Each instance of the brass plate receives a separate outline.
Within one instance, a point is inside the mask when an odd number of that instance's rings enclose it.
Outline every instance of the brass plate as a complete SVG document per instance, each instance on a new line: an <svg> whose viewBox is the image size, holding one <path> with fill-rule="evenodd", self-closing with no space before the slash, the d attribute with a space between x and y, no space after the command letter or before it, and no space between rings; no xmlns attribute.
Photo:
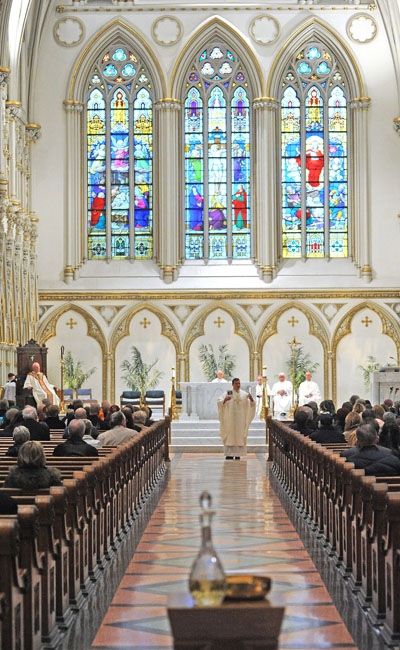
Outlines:
<svg viewBox="0 0 400 650"><path fill-rule="evenodd" d="M253 600L264 599L270 590L271 586L271 578L265 576L261 576L246 574L236 574L234 575L226 576L226 589L225 598L231 600Z"/></svg>

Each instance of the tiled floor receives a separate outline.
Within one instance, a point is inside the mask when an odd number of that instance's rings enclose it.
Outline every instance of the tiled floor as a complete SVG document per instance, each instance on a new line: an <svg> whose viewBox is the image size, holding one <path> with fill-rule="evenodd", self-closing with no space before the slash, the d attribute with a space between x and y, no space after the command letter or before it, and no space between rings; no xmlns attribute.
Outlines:
<svg viewBox="0 0 400 650"><path fill-rule="evenodd" d="M286 607L280 639L280 649L337 650L353 649L380 650L385 646L368 623L317 542L313 539L272 476L264 455L249 454L247 460L227 461L217 454L176 454L168 472L165 489L147 525L142 521L143 534L124 551L126 555L134 552L110 605L92 642L85 645L82 623L90 628L88 615L71 635L64 648L103 650L168 650L173 647L166 611L166 600L169 593L186 591L189 571L200 544L199 517L199 495L206 488L212 496L216 514L213 524L213 541L226 572L248 572L268 575L273 579L269 602ZM319 573L324 576L353 635L348 631ZM117 574L116 568L105 581L103 606ZM98 594L95 599L98 615L103 616ZM95 615L91 606L87 614ZM291 520L296 522L300 536Z"/></svg>

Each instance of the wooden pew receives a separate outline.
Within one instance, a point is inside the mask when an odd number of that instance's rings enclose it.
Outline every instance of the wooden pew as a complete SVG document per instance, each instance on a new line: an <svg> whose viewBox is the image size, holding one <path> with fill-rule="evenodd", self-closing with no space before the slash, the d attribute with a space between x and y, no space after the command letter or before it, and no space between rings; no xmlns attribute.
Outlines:
<svg viewBox="0 0 400 650"><path fill-rule="evenodd" d="M0 515L0 589L4 597L7 616L7 623L5 617L2 627L2 641L1 650L21 650L26 647L24 622L24 594L28 591L29 575L27 568L21 565L19 556L20 540L20 528L17 516L9 517Z"/></svg>

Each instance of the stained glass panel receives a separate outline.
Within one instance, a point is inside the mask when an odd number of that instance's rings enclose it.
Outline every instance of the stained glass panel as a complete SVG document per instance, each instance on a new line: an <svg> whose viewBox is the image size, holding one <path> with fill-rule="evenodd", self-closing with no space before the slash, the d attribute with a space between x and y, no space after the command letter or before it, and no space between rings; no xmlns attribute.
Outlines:
<svg viewBox="0 0 400 650"><path fill-rule="evenodd" d="M88 259L126 259L131 258L150 259L152 255L152 141L153 135L151 85L145 72L134 53L118 47L102 56L95 66L90 77L87 111L88 251ZM129 83L124 82L129 77ZM93 89L93 84L99 85Z"/></svg>
<svg viewBox="0 0 400 650"><path fill-rule="evenodd" d="M345 81L337 63L325 47L315 43L298 52L285 74L285 82L281 100L281 155L282 193L281 197L282 223L282 257L346 257L348 253L348 211L347 106Z"/></svg>
<svg viewBox="0 0 400 650"><path fill-rule="evenodd" d="M251 255L250 143L250 105L245 71L230 50L216 44L201 53L188 72L184 114L185 148L185 259L248 259Z"/></svg>

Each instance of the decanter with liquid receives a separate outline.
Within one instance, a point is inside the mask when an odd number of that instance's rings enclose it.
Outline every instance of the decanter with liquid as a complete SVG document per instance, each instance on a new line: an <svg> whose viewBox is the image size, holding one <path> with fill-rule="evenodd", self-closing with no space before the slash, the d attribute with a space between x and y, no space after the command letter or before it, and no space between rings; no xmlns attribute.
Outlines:
<svg viewBox="0 0 400 650"><path fill-rule="evenodd" d="M224 570L212 543L211 523L214 513L211 509L211 497L208 492L203 492L200 497L200 503L202 510L200 515L201 531L201 547L197 556L192 566L189 577L189 589L196 606L217 606L221 604L224 598L226 589L226 583Z"/></svg>

